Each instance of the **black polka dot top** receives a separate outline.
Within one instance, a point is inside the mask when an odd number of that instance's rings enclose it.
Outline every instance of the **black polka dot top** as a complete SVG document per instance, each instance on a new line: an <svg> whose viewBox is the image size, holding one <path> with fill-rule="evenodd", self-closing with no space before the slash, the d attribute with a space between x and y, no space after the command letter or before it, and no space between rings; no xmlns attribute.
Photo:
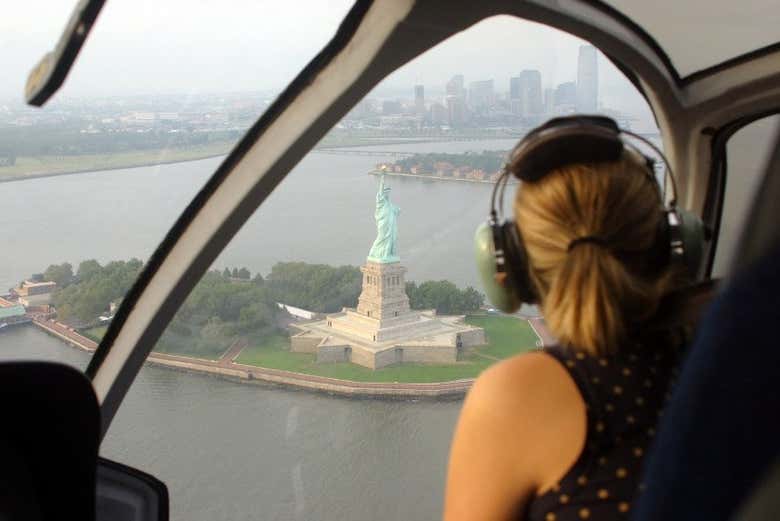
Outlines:
<svg viewBox="0 0 780 521"><path fill-rule="evenodd" d="M587 414L587 437L583 451L569 472L550 490L534 499L529 506L527 519L535 521L565 521L591 519L601 521L629 519L632 503L643 488L640 479L644 456L655 432L656 425L662 413L678 363L677 350L665 349L657 351L637 348L630 351L606 357L594 357L579 351L558 347L548 347L544 350L559 361L571 375L585 401Z"/></svg>

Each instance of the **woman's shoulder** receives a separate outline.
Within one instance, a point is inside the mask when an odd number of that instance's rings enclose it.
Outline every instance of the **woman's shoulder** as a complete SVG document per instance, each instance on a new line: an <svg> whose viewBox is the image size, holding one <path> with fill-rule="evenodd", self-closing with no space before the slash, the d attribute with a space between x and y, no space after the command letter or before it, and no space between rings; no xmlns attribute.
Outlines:
<svg viewBox="0 0 780 521"><path fill-rule="evenodd" d="M490 367L477 378L465 403L461 421L469 423L500 445L506 453L516 455L516 465L534 473L532 479L539 491L555 482L575 461L584 446L587 433L587 416L585 404L576 384L558 360L543 351L535 351L504 360Z"/></svg>
<svg viewBox="0 0 780 521"><path fill-rule="evenodd" d="M540 350L511 357L495 364L484 371L476 380L467 398L467 406L493 418L507 428L521 428L530 435L536 432L548 436L550 427L557 424L579 422L585 425L585 404L576 384L561 363L548 353Z"/></svg>
<svg viewBox="0 0 780 521"><path fill-rule="evenodd" d="M543 397L549 393L532 393L522 392L533 389L538 391L541 385L549 390L560 387L571 390L572 381L562 363L544 349L521 354L500 361L486 369L475 381L472 392L482 397L494 400L532 400Z"/></svg>

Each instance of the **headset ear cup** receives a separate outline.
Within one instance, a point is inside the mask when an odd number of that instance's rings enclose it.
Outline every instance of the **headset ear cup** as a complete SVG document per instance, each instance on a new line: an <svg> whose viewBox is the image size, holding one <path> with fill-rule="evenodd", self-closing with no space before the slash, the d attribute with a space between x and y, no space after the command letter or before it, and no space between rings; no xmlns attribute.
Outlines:
<svg viewBox="0 0 780 521"><path fill-rule="evenodd" d="M503 231L505 239L506 259L507 271L511 272L511 278L514 283L514 289L519 300L524 303L531 304L537 304L539 299L537 292L533 283L530 277L530 268L526 251L524 246L518 229L514 221L509 220L503 224Z"/></svg>
<svg viewBox="0 0 780 521"><path fill-rule="evenodd" d="M706 238L705 227L702 220L695 213L680 209L677 209L677 213L680 219L680 236L683 242L684 254L684 262L688 275L692 277L697 276L699 270L702 262Z"/></svg>
<svg viewBox="0 0 780 521"><path fill-rule="evenodd" d="M476 229L474 240L476 265L488 300L494 307L503 312L510 313L517 311L522 303L516 292L512 272L499 272L496 260L496 236L502 242L506 242L503 236L503 225L492 225L488 223L484 223ZM504 275L503 280L499 282L500 275Z"/></svg>

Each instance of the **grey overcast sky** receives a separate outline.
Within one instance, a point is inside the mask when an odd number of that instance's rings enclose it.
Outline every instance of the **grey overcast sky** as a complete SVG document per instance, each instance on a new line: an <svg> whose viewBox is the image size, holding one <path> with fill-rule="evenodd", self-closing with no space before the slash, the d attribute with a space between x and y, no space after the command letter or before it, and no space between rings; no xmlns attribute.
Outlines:
<svg viewBox="0 0 780 521"><path fill-rule="evenodd" d="M333 34L352 3L347 0L273 1L241 0L108 0L100 17L59 97L81 97L137 94L254 91L275 92L284 87ZM578 48L583 42L561 31L509 17L499 17L485 21L447 41L396 72L383 83L386 92L398 92L422 82L431 94L440 91L451 74L463 73L469 81L494 78L498 92L508 90L508 78L527 68L540 69L544 88L575 79ZM3 16L0 20L0 65L4 73L0 85L0 98L20 99L26 75L34 63L54 46L75 2L64 0L1 0ZM633 112L645 103L618 71L601 56L599 63L601 98L606 106Z"/></svg>

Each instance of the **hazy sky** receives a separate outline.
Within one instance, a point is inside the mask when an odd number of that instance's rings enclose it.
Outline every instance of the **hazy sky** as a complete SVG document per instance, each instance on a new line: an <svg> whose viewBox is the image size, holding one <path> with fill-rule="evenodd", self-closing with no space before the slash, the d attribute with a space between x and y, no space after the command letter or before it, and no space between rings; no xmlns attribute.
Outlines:
<svg viewBox="0 0 780 521"><path fill-rule="evenodd" d="M352 3L344 0L288 1L228 0L108 0L59 97L234 91L277 91L285 86L334 33ZM412 88L413 83L423 83L430 93L441 91L449 76L461 72L470 81L494 78L498 92L507 91L509 78L527 67L541 70L544 88L575 79L578 47L584 42L551 28L508 17L490 19L450 39L396 72L383 83L386 92ZM75 2L65 0L1 0L3 16L0 20L0 65L4 73L0 82L0 97L20 99L26 75L35 62L55 44ZM607 106L632 111L644 103L627 81L601 56L599 63L602 100Z"/></svg>

